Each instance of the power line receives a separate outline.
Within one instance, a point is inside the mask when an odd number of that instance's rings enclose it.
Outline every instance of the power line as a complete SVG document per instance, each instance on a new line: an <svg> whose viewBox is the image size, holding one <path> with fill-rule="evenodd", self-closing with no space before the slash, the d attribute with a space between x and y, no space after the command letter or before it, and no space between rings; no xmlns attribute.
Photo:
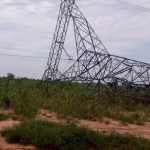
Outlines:
<svg viewBox="0 0 150 150"><path fill-rule="evenodd" d="M22 55L14 54L10 54L0 53L0 56L13 57L27 58L31 58L40 59L49 59L47 57L41 56L35 56L31 55L33 56L29 55ZM60 58L63 60L73 60L74 62L74 59L70 59Z"/></svg>
<svg viewBox="0 0 150 150"><path fill-rule="evenodd" d="M46 59L47 57L34 56L24 55L10 54L0 53L1 56L5 56L14 57L18 57L29 58L33 58L42 59Z"/></svg>
<svg viewBox="0 0 150 150"><path fill-rule="evenodd" d="M145 7L134 4L127 2L125 2L121 0L116 0L116 2L118 2L123 5L136 9L140 10L141 11L145 11L150 13L150 9Z"/></svg>

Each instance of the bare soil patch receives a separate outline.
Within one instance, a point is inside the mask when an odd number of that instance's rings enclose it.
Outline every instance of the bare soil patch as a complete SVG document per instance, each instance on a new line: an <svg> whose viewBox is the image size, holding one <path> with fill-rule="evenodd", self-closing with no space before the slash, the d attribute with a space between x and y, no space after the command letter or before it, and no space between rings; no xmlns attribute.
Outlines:
<svg viewBox="0 0 150 150"><path fill-rule="evenodd" d="M107 124L104 122L98 122L85 120L81 120L79 123L79 125L84 126L90 129L97 131L105 132L107 133L116 132L122 134L128 134L133 135L137 137L142 137L148 139L150 139L150 123L145 123L145 124L141 126L142 125L136 125L132 124L124 125L117 121L109 120L109 124Z"/></svg>
<svg viewBox="0 0 150 150"><path fill-rule="evenodd" d="M53 112L50 112L47 110L40 109L37 115L36 119L39 120L43 120L48 121L54 123L66 123L66 120L59 117L58 117L57 113Z"/></svg>

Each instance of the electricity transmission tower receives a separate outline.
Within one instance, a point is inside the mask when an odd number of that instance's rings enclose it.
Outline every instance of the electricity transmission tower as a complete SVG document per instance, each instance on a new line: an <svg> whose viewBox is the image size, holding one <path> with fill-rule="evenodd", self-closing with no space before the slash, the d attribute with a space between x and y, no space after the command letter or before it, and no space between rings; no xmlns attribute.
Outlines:
<svg viewBox="0 0 150 150"><path fill-rule="evenodd" d="M61 0L59 14L51 48L47 64L46 69L43 76L43 82L49 83L55 81L67 81L83 83L87 83L87 88L92 93L99 94L102 96L108 95L109 96L127 96L140 99L146 100L150 100L150 64L145 63L109 54L105 47L95 32L76 4L74 0ZM62 73L59 68L60 66L60 61L62 57L62 52L65 52L71 61L71 58L68 53L65 49L64 45L66 37L68 27L71 19L73 23L74 29L76 48L76 52L77 58L73 64Z"/></svg>

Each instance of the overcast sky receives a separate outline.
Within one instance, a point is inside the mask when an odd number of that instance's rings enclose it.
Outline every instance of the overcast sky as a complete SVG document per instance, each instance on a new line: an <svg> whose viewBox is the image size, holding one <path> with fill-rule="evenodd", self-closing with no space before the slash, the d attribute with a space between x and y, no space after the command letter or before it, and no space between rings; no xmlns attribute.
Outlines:
<svg viewBox="0 0 150 150"><path fill-rule="evenodd" d="M134 8L129 7L121 4L115 0L75 0L80 9L83 13L110 53L144 61L150 63L150 11L146 11ZM19 55L28 55L41 56L48 57L50 47L56 23L59 8L60 0L0 0L0 53ZM34 78L41 78L46 65L47 59L40 59L12 57L0 56L0 76L6 76L7 72L11 72L20 77L24 76ZM121 1L133 3L140 6L145 7L150 9L150 0L123 0ZM66 50L72 49L75 47L73 46L74 38L72 34L72 38L68 37L65 46ZM70 23L70 31L72 27Z"/></svg>

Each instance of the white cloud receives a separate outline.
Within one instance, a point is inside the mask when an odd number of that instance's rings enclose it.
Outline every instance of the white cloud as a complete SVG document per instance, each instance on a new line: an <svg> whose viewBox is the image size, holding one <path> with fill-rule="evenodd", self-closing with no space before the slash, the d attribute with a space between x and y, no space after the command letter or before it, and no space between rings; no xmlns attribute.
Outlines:
<svg viewBox="0 0 150 150"><path fill-rule="evenodd" d="M48 56L49 50L51 43L57 19L59 4L60 1L52 0L1 0L0 3L0 52L24 55L29 55ZM140 59L142 61L146 61L150 63L149 57L150 55L150 51L148 48L150 45L148 41L150 41L150 13L139 10L122 5L114 0L76 0L77 4L83 12L88 20L95 30L95 31L108 49L109 52L115 54L128 57ZM35 77L41 77L46 64L46 60L41 61L33 60L28 61L24 59L20 60L19 58L2 58L0 55L0 66L1 70L0 75L4 75L8 72L13 71L19 76L25 75ZM128 2L144 7L150 8L150 0L125 0ZM73 38L67 38L67 44L65 44L67 49L72 49ZM8 61L10 62L8 65Z"/></svg>

